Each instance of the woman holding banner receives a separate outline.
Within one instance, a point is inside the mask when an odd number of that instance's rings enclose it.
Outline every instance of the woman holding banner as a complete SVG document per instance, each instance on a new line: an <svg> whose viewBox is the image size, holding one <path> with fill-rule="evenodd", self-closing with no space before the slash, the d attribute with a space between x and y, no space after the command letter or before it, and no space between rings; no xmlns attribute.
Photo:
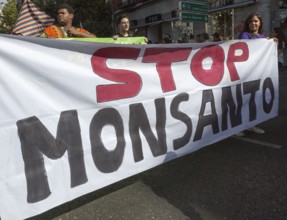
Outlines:
<svg viewBox="0 0 287 220"><path fill-rule="evenodd" d="M244 27L243 32L240 33L239 38L240 39L253 39L266 38L264 34L263 35L263 30L262 25L263 27L263 21L259 13L251 13L247 18L244 24ZM265 132L264 130L258 127L251 127L253 128L249 128L248 130L258 134L264 134ZM237 136L245 136L245 134L244 132L240 132L235 135Z"/></svg>

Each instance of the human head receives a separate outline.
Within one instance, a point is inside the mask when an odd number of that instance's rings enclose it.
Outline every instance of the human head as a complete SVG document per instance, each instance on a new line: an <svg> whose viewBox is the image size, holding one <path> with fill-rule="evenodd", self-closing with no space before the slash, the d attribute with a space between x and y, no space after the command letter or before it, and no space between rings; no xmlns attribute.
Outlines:
<svg viewBox="0 0 287 220"><path fill-rule="evenodd" d="M255 13L251 13L247 18L245 22L243 32L256 33L257 33L261 34L263 31L263 21L260 15L261 14Z"/></svg>
<svg viewBox="0 0 287 220"><path fill-rule="evenodd" d="M117 20L117 23L119 31L122 35L124 35L128 34L130 26L129 17L126 15L120 15Z"/></svg>
<svg viewBox="0 0 287 220"><path fill-rule="evenodd" d="M213 37L213 41L221 41L220 36L218 32L216 32L212 35Z"/></svg>
<svg viewBox="0 0 287 220"><path fill-rule="evenodd" d="M72 7L70 5L66 4L62 4L58 6L57 11L57 19L60 24L64 26L71 26L72 24L73 19L74 15L74 11Z"/></svg>
<svg viewBox="0 0 287 220"><path fill-rule="evenodd" d="M169 34L164 34L163 38L162 39L162 43L166 44L171 43L172 43L171 35Z"/></svg>
<svg viewBox="0 0 287 220"><path fill-rule="evenodd" d="M202 33L203 42L204 41L208 41L209 39L209 35L206 33Z"/></svg>
<svg viewBox="0 0 287 220"><path fill-rule="evenodd" d="M278 46L283 48L284 44L283 46L283 41L285 44L285 39L284 35L279 27L274 27L272 31L271 36L273 38L277 38L278 40L279 45Z"/></svg>
<svg viewBox="0 0 287 220"><path fill-rule="evenodd" d="M280 33L280 28L278 27L274 27L272 33L272 37L278 37Z"/></svg>
<svg viewBox="0 0 287 220"><path fill-rule="evenodd" d="M196 42L199 43L203 42L202 35L201 34L197 34L196 37Z"/></svg>
<svg viewBox="0 0 287 220"><path fill-rule="evenodd" d="M215 38L219 38L220 36L218 32L215 32L212 36Z"/></svg>

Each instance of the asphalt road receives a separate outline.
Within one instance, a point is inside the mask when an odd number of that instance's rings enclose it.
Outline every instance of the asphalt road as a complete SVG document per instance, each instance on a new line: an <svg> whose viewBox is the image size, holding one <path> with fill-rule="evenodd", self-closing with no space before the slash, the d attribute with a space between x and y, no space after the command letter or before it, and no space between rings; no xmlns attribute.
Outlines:
<svg viewBox="0 0 287 220"><path fill-rule="evenodd" d="M286 136L287 126L287 71L281 71L280 76L280 101L279 116L260 125L268 132L264 135L249 134L244 138L238 138L232 137L202 149L191 154L162 165L84 196L31 219L30 220L46 219L63 220L77 219L90 220L104 220L108 219L117 220L165 220L169 219L176 220L186 219L197 220L280 220L287 219L287 140Z"/></svg>

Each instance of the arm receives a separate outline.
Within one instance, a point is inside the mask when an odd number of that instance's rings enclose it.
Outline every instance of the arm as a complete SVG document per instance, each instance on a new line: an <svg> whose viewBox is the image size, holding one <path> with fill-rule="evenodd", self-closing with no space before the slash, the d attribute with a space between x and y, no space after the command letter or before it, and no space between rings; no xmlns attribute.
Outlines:
<svg viewBox="0 0 287 220"><path fill-rule="evenodd" d="M92 34L87 31L81 31L81 29L79 30L75 29L77 28L71 27L67 29L67 33L70 34L71 34L76 37L83 38L94 38L97 36L93 34Z"/></svg>

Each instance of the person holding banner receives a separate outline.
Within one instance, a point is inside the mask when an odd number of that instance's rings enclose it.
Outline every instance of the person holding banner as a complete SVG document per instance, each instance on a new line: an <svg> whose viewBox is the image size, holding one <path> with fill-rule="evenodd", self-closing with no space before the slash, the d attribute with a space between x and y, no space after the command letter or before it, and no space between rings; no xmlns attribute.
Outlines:
<svg viewBox="0 0 287 220"><path fill-rule="evenodd" d="M264 34L263 35L263 30L262 25L263 27L263 22L261 16L257 13L251 13L247 18L244 24L244 27L243 32L240 33L239 38L240 39L251 39L266 38Z"/></svg>
<svg viewBox="0 0 287 220"><path fill-rule="evenodd" d="M259 13L251 13L247 18L244 24L244 28L242 32L240 33L239 38L240 39L255 39L266 38L266 37L263 33L263 21ZM260 128L255 126L256 127L249 128L248 130L253 132L257 134L265 134L265 132L264 130ZM237 136L245 136L245 134L244 132L240 132L235 135ZM277 40L275 39L274 39L275 41Z"/></svg>
<svg viewBox="0 0 287 220"><path fill-rule="evenodd" d="M63 4L58 7L57 12L57 20L59 24L60 25L52 25L48 26L40 36L40 37L55 38L93 38L97 37L95 35L90 33L86 30L82 28L76 28L72 26L72 24L74 16L74 11L72 7L67 4Z"/></svg>
<svg viewBox="0 0 287 220"><path fill-rule="evenodd" d="M120 15L117 20L118 30L119 31L115 36L114 34L113 39L115 39L115 40L119 37L132 37L132 35L129 31L130 25L129 17L126 15Z"/></svg>
<svg viewBox="0 0 287 220"><path fill-rule="evenodd" d="M113 39L116 40L120 37L133 37L133 35L129 32L130 24L129 17L126 15L120 15L117 20L118 30L119 32L115 35L113 35ZM148 43L148 40L145 36L144 39L145 43Z"/></svg>

